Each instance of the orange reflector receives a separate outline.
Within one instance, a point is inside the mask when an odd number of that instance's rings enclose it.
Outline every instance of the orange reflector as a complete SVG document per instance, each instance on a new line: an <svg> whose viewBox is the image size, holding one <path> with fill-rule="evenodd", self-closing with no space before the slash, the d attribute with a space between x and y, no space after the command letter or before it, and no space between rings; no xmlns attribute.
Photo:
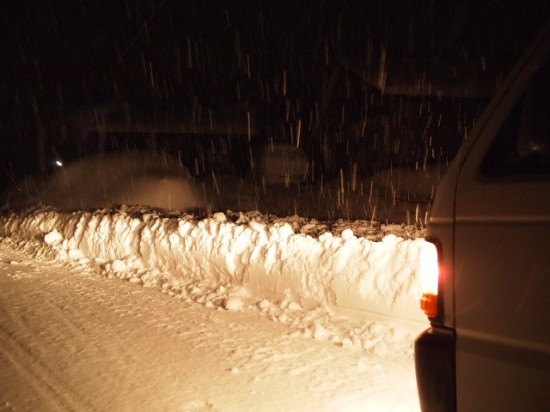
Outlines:
<svg viewBox="0 0 550 412"><path fill-rule="evenodd" d="M421 298L420 305L421 308L428 317L435 317L437 314L438 299L437 295L432 294L424 293Z"/></svg>

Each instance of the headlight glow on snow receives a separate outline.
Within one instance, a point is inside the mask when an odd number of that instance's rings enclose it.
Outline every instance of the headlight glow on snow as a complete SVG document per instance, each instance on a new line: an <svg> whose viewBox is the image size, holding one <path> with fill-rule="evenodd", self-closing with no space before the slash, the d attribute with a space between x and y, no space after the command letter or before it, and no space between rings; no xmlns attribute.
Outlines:
<svg viewBox="0 0 550 412"><path fill-rule="evenodd" d="M432 243L426 241L423 245L420 252L420 262L419 266L421 283L422 297L420 303L421 308L427 316L432 317L437 316L438 296L439 266L438 265L438 252L436 246Z"/></svg>

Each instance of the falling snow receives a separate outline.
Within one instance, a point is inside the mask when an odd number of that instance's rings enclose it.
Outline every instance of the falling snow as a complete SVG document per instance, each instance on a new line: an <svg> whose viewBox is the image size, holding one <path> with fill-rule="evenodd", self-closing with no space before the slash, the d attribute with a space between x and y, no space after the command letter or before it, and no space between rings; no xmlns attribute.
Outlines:
<svg viewBox="0 0 550 412"><path fill-rule="evenodd" d="M132 2L75 2L34 8L22 2L3 2L0 15L4 32L0 45L6 64L0 64L0 95L3 99L0 150L0 356L0 410L180 410L189 411L418 410L411 343L427 322L418 307L418 259L436 184L509 67L549 13L546 3L502 1L496 5L418 3L399 13L379 2L199 3L139 0Z"/></svg>

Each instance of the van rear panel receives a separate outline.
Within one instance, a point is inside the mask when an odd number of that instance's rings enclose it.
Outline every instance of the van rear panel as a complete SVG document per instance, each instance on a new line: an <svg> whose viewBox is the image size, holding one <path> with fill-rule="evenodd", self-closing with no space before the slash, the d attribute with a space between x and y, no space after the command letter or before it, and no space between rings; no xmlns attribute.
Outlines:
<svg viewBox="0 0 550 412"><path fill-rule="evenodd" d="M419 393L423 410L447 410L440 399L453 399L451 386L436 382L437 375L448 383L449 365L454 364L456 410L462 411L550 411L550 122L548 98L550 94L550 22L529 48L490 104L461 150L450 169L452 173L444 178L436 193L428 233L438 239L442 246L444 264L450 273L440 280L444 303L444 317L432 319L432 329L418 337L415 349ZM447 327L455 338L454 346L441 336Z"/></svg>

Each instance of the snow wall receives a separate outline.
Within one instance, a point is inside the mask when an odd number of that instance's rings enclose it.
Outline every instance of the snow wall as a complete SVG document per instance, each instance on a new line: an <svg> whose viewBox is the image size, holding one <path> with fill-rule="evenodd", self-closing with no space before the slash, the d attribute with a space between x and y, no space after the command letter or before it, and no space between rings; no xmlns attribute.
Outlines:
<svg viewBox="0 0 550 412"><path fill-rule="evenodd" d="M390 234L377 241L355 236L348 228L338 236L326 232L317 238L295 232L289 223L268 224L253 220L243 223L228 221L223 213L217 213L211 218L199 220L190 216L164 217L155 213L140 214L102 210L94 212L75 212L37 211L25 214L12 214L0 217L0 236L43 242L61 260L80 261L121 273L130 281L148 286L174 287L194 283L206 283L211 288L241 285L249 289L254 296L273 300L292 295L304 308L322 304L338 309L365 312L426 323L426 318L419 307L420 290L418 261L424 239L406 239Z"/></svg>

